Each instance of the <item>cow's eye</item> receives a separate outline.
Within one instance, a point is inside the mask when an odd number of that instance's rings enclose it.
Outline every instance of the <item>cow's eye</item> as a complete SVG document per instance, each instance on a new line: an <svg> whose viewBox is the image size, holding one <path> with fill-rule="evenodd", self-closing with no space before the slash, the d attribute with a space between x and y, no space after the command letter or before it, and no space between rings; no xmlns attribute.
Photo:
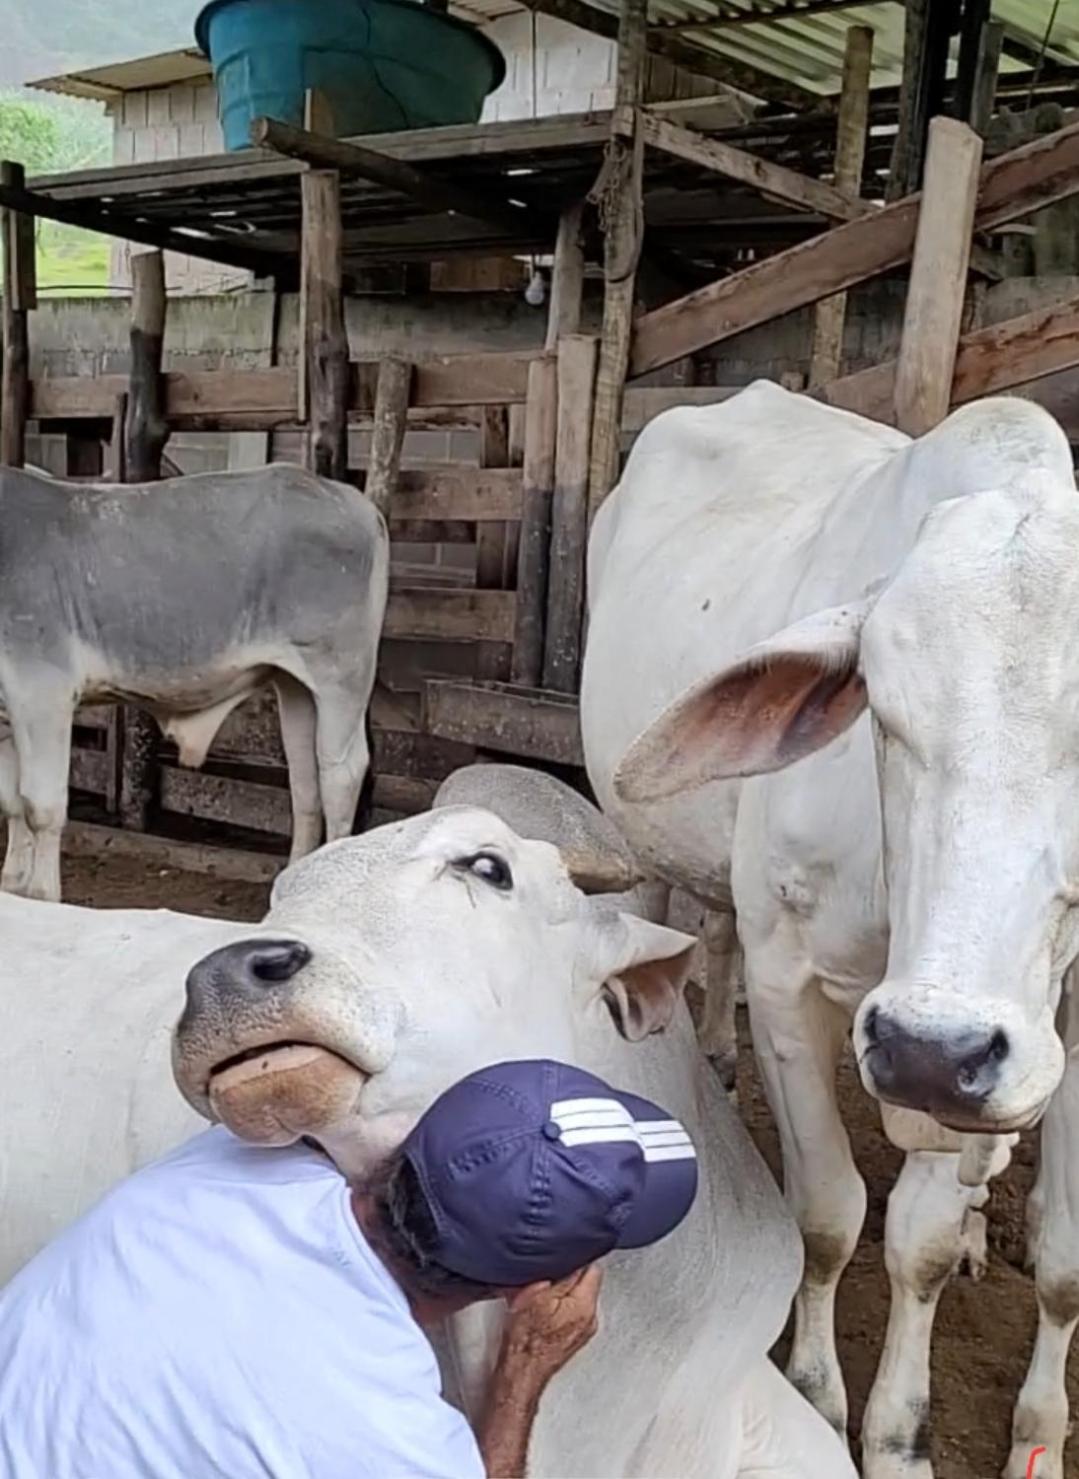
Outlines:
<svg viewBox="0 0 1079 1479"><path fill-rule="evenodd" d="M492 852L482 852L462 861L460 866L500 891L510 891L513 887L513 877L509 865L503 858Z"/></svg>

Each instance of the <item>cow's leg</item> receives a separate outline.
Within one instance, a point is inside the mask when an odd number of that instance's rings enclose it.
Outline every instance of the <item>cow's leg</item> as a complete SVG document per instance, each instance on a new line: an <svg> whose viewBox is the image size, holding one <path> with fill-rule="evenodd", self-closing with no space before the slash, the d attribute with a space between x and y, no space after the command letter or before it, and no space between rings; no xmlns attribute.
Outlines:
<svg viewBox="0 0 1079 1479"><path fill-rule="evenodd" d="M26 821L19 793L19 774L17 753L11 731L0 724L0 807L6 819L7 833L7 844L0 885L3 890L16 894L23 894L29 885L33 859L33 838Z"/></svg>
<svg viewBox="0 0 1079 1479"><path fill-rule="evenodd" d="M315 698L317 712L316 748L321 801L328 843L351 835L354 818L370 756L364 721L365 705L354 692L339 687L326 691L317 691Z"/></svg>
<svg viewBox="0 0 1079 1479"><path fill-rule="evenodd" d="M701 1045L728 1092L734 1091L737 1063L736 1005L739 987L742 983L743 964L733 911L716 912L709 910L705 916L702 934L706 955L706 986L703 1019L700 1034Z"/></svg>
<svg viewBox="0 0 1079 1479"><path fill-rule="evenodd" d="M1079 1130L1079 1008L1073 983L1071 1000L1066 1003L1065 1038L1069 1051L1064 1077L1044 1117L1041 1135L1041 1167L1030 1207L1030 1246L1035 1269L1038 1310L1038 1330L1033 1356L1014 1412L1011 1454L1004 1472L1006 1479L1026 1479L1031 1451L1042 1444L1048 1450L1039 1460L1038 1479L1064 1479L1063 1455L1070 1415L1065 1376L1069 1349L1079 1321L1079 1155L1075 1152Z"/></svg>
<svg viewBox="0 0 1079 1479"><path fill-rule="evenodd" d="M68 783L74 703L71 693L40 691L32 708L25 710L13 707L10 717L18 764L18 797L33 841L33 858L24 892L27 897L52 901L61 899L60 856L62 833L67 814Z"/></svg>
<svg viewBox="0 0 1079 1479"><path fill-rule="evenodd" d="M292 836L289 862L293 862L315 850L321 842L323 821L316 742L316 708L309 691L291 676L281 673L274 680L278 703L282 740L287 760L292 808Z"/></svg>
<svg viewBox="0 0 1079 1479"><path fill-rule="evenodd" d="M736 1479L857 1479L856 1471L841 1439L765 1357L749 1376L742 1391L743 1446Z"/></svg>
<svg viewBox="0 0 1079 1479"><path fill-rule="evenodd" d="M909 1153L888 1202L884 1254L892 1290L886 1339L863 1424L863 1460L865 1479L933 1479L930 1452L930 1344L937 1303L947 1281L966 1257L977 1277L985 1265L985 1220L980 1210L988 1198L988 1186L965 1187L959 1180L960 1154L917 1151ZM1003 1139L987 1170L989 1175L1001 1174L1011 1158L1010 1141Z"/></svg>
<svg viewBox="0 0 1079 1479"><path fill-rule="evenodd" d="M793 952L770 950L761 955L747 945L746 960L749 1005L754 1045L782 1144L785 1194L804 1236L806 1261L802 1284L795 1300L795 1331L787 1376L842 1435L846 1433L847 1399L836 1347L834 1310L837 1284L854 1251L865 1214L866 1195L839 1112L835 1074L849 1027L849 1016L824 997L814 976L805 967L792 981L783 977L798 960Z"/></svg>

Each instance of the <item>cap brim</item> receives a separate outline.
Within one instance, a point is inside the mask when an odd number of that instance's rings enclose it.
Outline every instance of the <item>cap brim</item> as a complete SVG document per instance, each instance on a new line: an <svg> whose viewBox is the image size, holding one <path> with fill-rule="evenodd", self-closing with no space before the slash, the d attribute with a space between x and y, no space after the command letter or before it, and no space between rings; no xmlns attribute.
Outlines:
<svg viewBox="0 0 1079 1479"><path fill-rule="evenodd" d="M616 1095L632 1114L646 1146L644 1184L631 1213L621 1230L617 1244L618 1249L641 1248L657 1242L675 1229L691 1209L698 1187L698 1161L688 1134L680 1123L653 1103L628 1093L620 1092Z"/></svg>

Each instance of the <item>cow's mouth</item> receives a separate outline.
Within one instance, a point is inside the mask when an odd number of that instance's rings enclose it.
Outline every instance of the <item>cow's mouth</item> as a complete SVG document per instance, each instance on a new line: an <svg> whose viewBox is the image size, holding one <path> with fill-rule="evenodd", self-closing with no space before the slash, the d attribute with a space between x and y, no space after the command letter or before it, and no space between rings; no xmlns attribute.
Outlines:
<svg viewBox="0 0 1079 1479"><path fill-rule="evenodd" d="M352 1063L328 1048L310 1042L282 1040L249 1047L220 1061L210 1072L206 1091L213 1114L239 1137L258 1144L289 1144L304 1135L317 1135L334 1127L353 1114L367 1076Z"/></svg>

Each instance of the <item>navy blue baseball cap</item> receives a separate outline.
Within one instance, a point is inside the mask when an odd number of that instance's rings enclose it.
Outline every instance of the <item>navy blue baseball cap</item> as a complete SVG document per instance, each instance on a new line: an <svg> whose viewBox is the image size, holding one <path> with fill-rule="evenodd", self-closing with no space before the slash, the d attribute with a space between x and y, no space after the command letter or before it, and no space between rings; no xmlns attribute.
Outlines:
<svg viewBox="0 0 1079 1479"><path fill-rule="evenodd" d="M679 1122L648 1100L615 1089L589 1072L548 1059L501 1063L469 1075L445 1092L422 1118L401 1149L418 1180L438 1236L430 1255L447 1270L480 1284L516 1288L537 1281L561 1279L615 1249L643 1248L669 1234L689 1212L697 1190L697 1160L689 1135Z"/></svg>

